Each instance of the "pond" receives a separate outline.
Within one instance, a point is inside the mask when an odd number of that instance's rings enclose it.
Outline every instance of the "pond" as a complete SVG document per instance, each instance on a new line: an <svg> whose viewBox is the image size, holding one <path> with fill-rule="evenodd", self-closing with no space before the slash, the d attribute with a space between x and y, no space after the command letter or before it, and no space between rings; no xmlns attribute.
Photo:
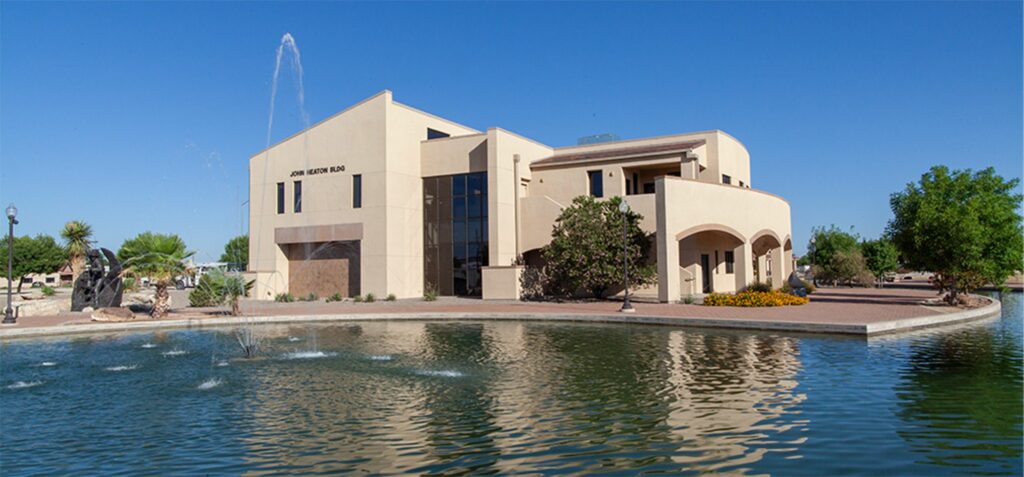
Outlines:
<svg viewBox="0 0 1024 477"><path fill-rule="evenodd" d="M839 475L1022 475L1022 302L1020 293L1002 295L1004 316L959 327L869 340L822 336L701 330L666 327L528 322L382 322L264 327L264 345L255 359L241 359L234 331L175 331L4 342L0 347L0 471L3 475L255 474L332 474L348 471L378 474L609 473Z"/></svg>

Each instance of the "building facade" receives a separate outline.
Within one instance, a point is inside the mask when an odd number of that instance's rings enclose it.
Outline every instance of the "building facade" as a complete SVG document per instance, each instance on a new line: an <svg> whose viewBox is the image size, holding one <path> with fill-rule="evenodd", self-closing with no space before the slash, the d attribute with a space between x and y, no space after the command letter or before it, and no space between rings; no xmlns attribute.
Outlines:
<svg viewBox="0 0 1024 477"><path fill-rule="evenodd" d="M536 262L560 211L580 194L604 198L622 196L644 219L640 225L652 235L652 254L658 265L658 284L642 291L668 303L686 296L739 290L753 281L768 281L779 288L791 270L790 205L778 196L752 189L748 153L738 140L719 130L554 148L496 127L482 132L398 103L385 90L253 156L250 160L250 272L256 279L254 297L268 300L280 293L354 296L370 293L408 298L422 296L429 288L442 295L476 295L488 299L517 299L521 257Z"/></svg>

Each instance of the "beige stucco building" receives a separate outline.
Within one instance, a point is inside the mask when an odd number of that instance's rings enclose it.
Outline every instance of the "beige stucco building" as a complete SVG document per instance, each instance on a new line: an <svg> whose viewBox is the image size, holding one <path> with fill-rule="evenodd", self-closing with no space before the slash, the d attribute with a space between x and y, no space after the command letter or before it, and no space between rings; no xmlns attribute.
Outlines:
<svg viewBox="0 0 1024 477"><path fill-rule="evenodd" d="M753 189L747 150L738 140L719 130L560 148L554 148L496 127L482 132L395 102L390 91L381 92L253 156L250 160L250 272L256 277L255 297L268 300L279 293L331 295L393 294L400 298L420 297L428 287L443 295L480 295L486 299L517 299L520 267L513 264L519 256L536 261L539 249L548 243L556 216L576 196L589 194L604 198L623 196L632 209L643 215L642 227L652 235L652 254L658 261L658 285L643 291L666 303L702 293L735 291L756 280L769 281L778 288L791 270L790 207L781 197Z"/></svg>

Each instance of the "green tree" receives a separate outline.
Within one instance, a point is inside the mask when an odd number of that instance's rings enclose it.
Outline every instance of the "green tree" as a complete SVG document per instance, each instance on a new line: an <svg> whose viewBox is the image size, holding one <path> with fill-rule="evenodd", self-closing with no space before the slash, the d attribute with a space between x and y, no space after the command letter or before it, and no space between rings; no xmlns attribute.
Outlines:
<svg viewBox="0 0 1024 477"><path fill-rule="evenodd" d="M589 196L579 196L560 214L553 228L551 242L541 251L548 264L548 273L553 290L566 294L586 291L598 298L605 296L609 290L623 285L623 221L626 220L629 278L631 287L653 283L656 279L656 268L648 261L649 237L639 226L642 216L631 210L624 215L618 208L622 198L615 197L605 201L597 201Z"/></svg>
<svg viewBox="0 0 1024 477"><path fill-rule="evenodd" d="M118 257L122 262L126 273L139 277L148 277L157 289L151 314L155 318L161 318L167 315L170 305L168 288L176 277L187 272L185 260L192 256L194 252L187 251L184 241L176 235L145 232L131 239L125 240L118 252Z"/></svg>
<svg viewBox="0 0 1024 477"><path fill-rule="evenodd" d="M899 268L898 251L893 243L885 238L880 239L865 241L861 243L861 249L866 262L866 266L880 285L884 284L884 278L887 273L894 272Z"/></svg>
<svg viewBox="0 0 1024 477"><path fill-rule="evenodd" d="M236 316L241 315L240 299L248 295L254 284L254 280L246 281L240 273L228 273L220 269L214 269L201 277L196 287L189 294L190 305L194 307L230 305L232 314Z"/></svg>
<svg viewBox="0 0 1024 477"><path fill-rule="evenodd" d="M862 261L859 249L859 239L855 234L846 232L833 225L826 227L814 227L808 246L808 256L811 260L815 280L822 280L835 283L843 281L852 282L860 272L855 269L858 255ZM840 252L847 252L842 255L843 263L837 263Z"/></svg>
<svg viewBox="0 0 1024 477"><path fill-rule="evenodd" d="M243 271L247 270L249 237L246 235L240 235L228 241L224 248L224 252L219 259L222 262L228 263L231 268Z"/></svg>
<svg viewBox="0 0 1024 477"><path fill-rule="evenodd" d="M946 166L934 166L916 183L909 183L904 190L891 195L890 202L894 217L888 225L888 232L909 268L932 272L935 276L934 284L951 304L959 303L962 294L969 293L986 284L1002 285L1013 272L1024 269L1024 233L1020 211L1022 196L1017 190L1019 179L1007 180L996 174L992 167L980 171L962 170L950 171Z"/></svg>
<svg viewBox="0 0 1024 477"><path fill-rule="evenodd" d="M86 255L89 249L92 236L92 227L85 222L76 220L67 222L60 233L65 243L69 260L72 270L72 283L74 283L85 268L85 263Z"/></svg>
<svg viewBox="0 0 1024 477"><path fill-rule="evenodd" d="M22 279L27 275L37 273L51 273L57 270L66 260L66 250L58 244L54 238L48 235L41 234L34 237L27 236L15 237L13 242L12 279L17 285L17 292L21 293L22 285ZM0 276L7 278L7 267L3 266ZM3 244L7 243L9 237L3 236Z"/></svg>

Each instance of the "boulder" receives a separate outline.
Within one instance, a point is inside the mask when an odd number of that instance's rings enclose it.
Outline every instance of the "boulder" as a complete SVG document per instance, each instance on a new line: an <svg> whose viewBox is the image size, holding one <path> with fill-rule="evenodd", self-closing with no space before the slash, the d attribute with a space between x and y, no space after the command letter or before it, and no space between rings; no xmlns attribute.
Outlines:
<svg viewBox="0 0 1024 477"><path fill-rule="evenodd" d="M92 321L107 322L117 322L133 320L135 316L133 312L126 308L116 307L107 307L105 308L101 308L92 313Z"/></svg>

